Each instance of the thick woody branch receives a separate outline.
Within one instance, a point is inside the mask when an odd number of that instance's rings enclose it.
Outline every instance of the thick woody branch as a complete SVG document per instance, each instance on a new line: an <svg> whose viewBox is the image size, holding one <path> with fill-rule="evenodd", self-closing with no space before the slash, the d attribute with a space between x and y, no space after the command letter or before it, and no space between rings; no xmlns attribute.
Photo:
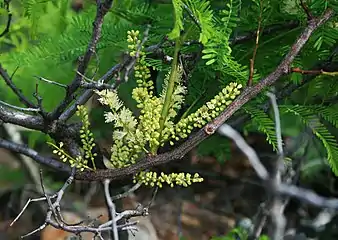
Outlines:
<svg viewBox="0 0 338 240"><path fill-rule="evenodd" d="M58 139L59 138L70 138L74 139L78 135L81 124L67 124L62 121L54 121L46 124L44 120L41 116L34 116L18 111L9 108L0 104L0 120L6 123L9 123L24 127L29 129L36 130L40 131L44 133L49 134L54 138Z"/></svg>
<svg viewBox="0 0 338 240"><path fill-rule="evenodd" d="M44 127L42 118L38 116L34 116L24 113L23 112L10 109L7 107L0 105L0 120L7 123L11 123L20 126L28 128L35 130L43 131Z"/></svg>
<svg viewBox="0 0 338 240"><path fill-rule="evenodd" d="M289 73L291 63L298 54L309 38L316 29L323 24L335 14L331 9L328 9L321 18L311 19L308 25L303 32L298 38L287 55L279 65L276 70L256 84L255 86L245 88L241 95L218 117L210 123L203 129L194 134L184 143L172 151L155 156L145 158L136 164L126 168L118 169L99 170L94 172L90 171L78 172L75 177L78 179L92 181L108 179L114 180L119 179L138 172L145 169L179 159L183 158L186 153L187 153L214 132L239 109L250 100L256 96L266 88L276 82L281 77Z"/></svg>

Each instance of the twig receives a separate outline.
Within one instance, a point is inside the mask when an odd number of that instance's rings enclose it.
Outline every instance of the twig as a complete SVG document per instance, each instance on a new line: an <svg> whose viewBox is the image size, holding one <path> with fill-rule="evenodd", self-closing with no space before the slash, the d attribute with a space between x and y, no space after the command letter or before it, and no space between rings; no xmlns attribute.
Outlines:
<svg viewBox="0 0 338 240"><path fill-rule="evenodd" d="M16 87L13 82L11 78L6 71L2 66L0 63L0 74L6 83L11 89L18 97L20 101L21 102L27 106L27 107L32 108L37 108L37 106L29 100L22 94L21 90Z"/></svg>
<svg viewBox="0 0 338 240"><path fill-rule="evenodd" d="M43 81L47 83L52 84L66 89L69 87L66 85L55 81L49 80L48 79L38 76L33 76L36 77L38 80Z"/></svg>
<svg viewBox="0 0 338 240"><path fill-rule="evenodd" d="M261 29L262 18L263 10L263 4L262 0L260 0L259 4L260 6L260 11L258 21L258 25L256 33L256 36L255 45L252 58L250 60L250 67L249 78L247 84L247 86L251 86L252 84L254 72L254 64L257 52L259 42L259 38Z"/></svg>
<svg viewBox="0 0 338 240"><path fill-rule="evenodd" d="M94 92L92 89L88 89L90 90L87 90L76 100L74 104L69 107L68 109L63 112L59 118L59 119L64 121L69 119L72 115L73 116L77 109L78 104L79 105L82 105L88 101L92 96ZM107 82L121 69L122 65L123 64L118 64L114 66L97 81L102 83ZM116 82L113 86L114 87L111 88L116 89L120 82Z"/></svg>
<svg viewBox="0 0 338 240"><path fill-rule="evenodd" d="M277 143L278 155L279 153L280 157L283 157L284 153L283 146L283 141L281 131L281 127L280 116L278 108L277 101L275 94L271 93L272 92L267 92L266 94L270 99L273 109L275 121L275 127Z"/></svg>
<svg viewBox="0 0 338 240"><path fill-rule="evenodd" d="M111 216L111 225L113 233L114 239L114 240L118 240L119 238L117 229L116 224L117 222L115 218L116 216L116 212L115 205L112 200L110 194L109 187L110 181L111 180L107 179L105 180L104 181L104 189L105 195L109 210L110 210Z"/></svg>
<svg viewBox="0 0 338 240"><path fill-rule="evenodd" d="M43 99L42 98L39 94L39 85L40 84L36 83L35 91L33 95L33 96L37 101L37 105L40 111L39 112L44 119L47 119L47 112L43 109L42 102Z"/></svg>
<svg viewBox="0 0 338 240"><path fill-rule="evenodd" d="M137 222L129 223L117 226L116 223L123 218L128 219L135 216L146 216L148 213L147 209L135 210L127 210L121 213L115 213L115 207L111 199L109 191L109 186L110 180L105 180L104 183L105 188L104 189L108 204L113 217L113 219L96 227L92 227L91 225L83 226L84 221L74 224L68 224L63 220L60 207L60 203L64 195L66 190L72 183L74 179L75 172L75 168L73 168L70 176L59 191L55 194L49 197L45 191L43 181L42 174L40 171L40 175L41 186L44 196L43 198L29 199L28 201L17 217L13 221L10 226L14 224L28 207L29 203L39 201L47 201L49 207L45 218L45 222L38 228L23 236L20 238L28 237L50 225L55 228L59 229L76 234L79 234L83 232L90 232L103 239L101 233L105 231L114 231L114 239L118 240L118 230L136 229ZM54 202L51 201L55 198Z"/></svg>
<svg viewBox="0 0 338 240"><path fill-rule="evenodd" d="M20 212L17 216L10 224L10 226L13 226L15 222L19 219L27 208L30 203L33 202L45 201L46 199L46 197L39 197L41 198L30 199L32 198L28 199L28 200ZM50 196L50 198L56 198L57 196L57 194L52 195L54 196Z"/></svg>
<svg viewBox="0 0 338 240"><path fill-rule="evenodd" d="M239 133L230 126L226 124L223 124L218 130L219 134L226 136L230 138L235 142L239 149L241 149L246 156L259 177L263 180L267 180L269 178L269 174L268 172L259 159L256 153L246 142Z"/></svg>
<svg viewBox="0 0 338 240"><path fill-rule="evenodd" d="M34 184L35 188L40 192L39 172L38 167L38 163L29 157L23 154L20 154L21 164L25 167L27 172L31 179ZM19 144L23 144L23 142L21 134L18 126L11 124L3 124L3 126L10 140L15 143Z"/></svg>
<svg viewBox="0 0 338 240"><path fill-rule="evenodd" d="M23 154L30 157L40 164L46 165L53 168L53 169L65 172L70 172L70 167L66 164L55 159L47 157L41 156L38 152L23 145L19 144L0 138L0 146L1 148L5 148L12 151Z"/></svg>
<svg viewBox="0 0 338 240"><path fill-rule="evenodd" d="M328 72L321 69L322 70L303 70L299 68L292 68L291 71L292 72L304 74L312 74L316 75L320 74L334 76L338 76L338 72Z"/></svg>
<svg viewBox="0 0 338 240"><path fill-rule="evenodd" d="M277 161L273 170L270 181L271 191L273 193L271 209L271 217L273 224L274 222L274 227L272 231L273 235L273 240L279 240L283 238L286 224L286 220L283 212L284 210L283 206L283 201L279 193L275 191L281 183L282 179L282 169L280 168L284 166L284 155L281 131L280 116L277 103L276 97L273 93L269 92L266 95L269 97L273 108L275 124L276 137L277 141L278 155Z"/></svg>
<svg viewBox="0 0 338 240"><path fill-rule="evenodd" d="M285 195L296 198L302 201L303 202L322 208L329 208L334 210L338 210L338 198L329 198L323 197L317 194L311 190L306 189L289 184L283 184L283 183L278 187L277 191L282 194Z"/></svg>
<svg viewBox="0 0 338 240"><path fill-rule="evenodd" d="M1 100L0 99L0 104L1 104L8 107L21 111L28 112L39 112L40 110L40 108L28 108L20 107L13 105L12 105Z"/></svg>
<svg viewBox="0 0 338 240"><path fill-rule="evenodd" d="M314 18L311 12L308 7L304 2L304 0L300 0L300 4L307 16L307 19L310 20Z"/></svg>
<svg viewBox="0 0 338 240"><path fill-rule="evenodd" d="M95 19L93 25L93 29L92 36L86 51L78 67L77 72L84 74L87 68L91 58L93 54L96 50L96 46L100 38L103 22L104 17L108 12L112 4L112 0L106 0L102 4L100 0L97 0L97 11ZM72 102L74 98L74 94L81 85L82 75L76 74L75 78L69 86L68 86L66 95L64 99L49 116L50 119L57 119L71 102Z"/></svg>
<svg viewBox="0 0 338 240"><path fill-rule="evenodd" d="M114 196L112 197L111 198L112 201L127 197L129 195L135 191L142 186L142 183L136 183L135 185L125 192Z"/></svg>
<svg viewBox="0 0 338 240"><path fill-rule="evenodd" d="M5 9L8 13L8 16L6 26L2 33L0 33L0 38L6 35L9 31L11 23L12 18L12 14L9 9L9 4L11 0L4 0L5 8Z"/></svg>

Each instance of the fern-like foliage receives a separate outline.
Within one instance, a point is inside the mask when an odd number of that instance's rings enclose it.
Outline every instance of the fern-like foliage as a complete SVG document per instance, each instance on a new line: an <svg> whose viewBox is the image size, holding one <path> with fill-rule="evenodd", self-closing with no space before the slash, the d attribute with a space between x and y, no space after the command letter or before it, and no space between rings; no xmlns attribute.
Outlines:
<svg viewBox="0 0 338 240"><path fill-rule="evenodd" d="M243 108L245 112L251 116L252 123L255 128L259 131L265 134L267 140L272 146L275 151L277 150L277 141L274 121L270 118L270 116L261 109L251 106L246 106Z"/></svg>
<svg viewBox="0 0 338 240"><path fill-rule="evenodd" d="M338 144L334 135L332 135L328 129L320 120L320 119L316 113L313 108L305 106L293 106L283 105L279 107L283 113L291 113L299 117L304 124L311 129L314 135L321 141L327 152L327 158L333 172L338 176ZM333 122L332 116L327 119L331 119ZM321 115L324 113L322 112L319 114Z"/></svg>
<svg viewBox="0 0 338 240"><path fill-rule="evenodd" d="M206 64L209 65L214 63L217 61L222 64L226 62L232 51L230 45L229 40L233 29L236 27L238 19L238 13L240 2L236 0L231 0L226 4L226 9L222 10L220 16L217 20L218 26L214 32L212 39L204 44L205 48L203 51L204 54L203 59L208 59Z"/></svg>
<svg viewBox="0 0 338 240"><path fill-rule="evenodd" d="M202 0L188 0L186 4L187 8L189 8L190 9L198 24L201 30L199 38L199 40L202 44L206 44L213 36L215 31L214 30L214 19L213 12L210 8L210 4L209 1Z"/></svg>

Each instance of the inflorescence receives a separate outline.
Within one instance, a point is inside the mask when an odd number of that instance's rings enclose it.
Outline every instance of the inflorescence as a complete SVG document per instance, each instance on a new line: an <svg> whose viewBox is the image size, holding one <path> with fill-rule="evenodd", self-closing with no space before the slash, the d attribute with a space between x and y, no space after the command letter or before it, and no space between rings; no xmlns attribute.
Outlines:
<svg viewBox="0 0 338 240"><path fill-rule="evenodd" d="M168 142L173 146L175 141L187 138L194 128L201 128L206 124L219 115L240 94L241 84L231 83L227 86L212 99L193 113L175 123L174 120L184 101L184 98L187 91L186 87L182 85L182 68L178 65L175 74L174 85L171 83L174 87L169 106L169 110L167 116L160 116L165 102L165 98L168 88L171 71L165 76L162 93L157 96L154 92L154 83L151 78L150 71L146 64L145 58L146 54L139 38L139 31L128 31L127 43L128 42L129 55L136 58L134 75L137 85L132 92L132 98L136 101L140 114L137 119L133 114L133 112L126 107L119 98L116 90L109 90L95 91L100 97L98 102L109 107L110 111L105 113L105 123L113 123L113 143L111 149L111 167L116 168L126 167L136 163L137 160L149 154L156 155L158 148ZM95 155L91 152L95 145L92 133L89 130L89 125L88 115L84 107L80 106L77 113L82 120L83 124L80 134L85 158L73 159L62 150L62 143L59 148L54 144L54 152L60 156L62 160L71 162L70 164L76 166L82 170L86 168L89 159L92 161L95 169L94 159ZM193 175L184 173L157 174L156 172L143 171L134 176L134 181L142 183L146 185L162 187L164 182L171 186L177 185L188 186L193 183L204 181L197 173ZM161 119L164 124L162 129L160 125Z"/></svg>

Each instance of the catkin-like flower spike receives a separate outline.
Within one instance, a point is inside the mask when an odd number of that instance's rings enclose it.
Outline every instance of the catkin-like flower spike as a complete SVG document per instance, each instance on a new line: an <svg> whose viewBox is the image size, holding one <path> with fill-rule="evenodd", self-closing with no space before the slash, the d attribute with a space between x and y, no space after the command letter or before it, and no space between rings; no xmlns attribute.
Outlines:
<svg viewBox="0 0 338 240"><path fill-rule="evenodd" d="M240 90L243 86L234 82L231 82L224 88L212 99L200 108L194 113L190 114L189 116L185 118L180 120L175 126L174 131L171 131L171 139L178 141L179 139L183 139L187 137L191 132L195 128L201 128L210 121L214 118L218 116L221 112L225 110L226 107L230 105L233 100L240 94ZM171 140L170 144L172 145L175 143Z"/></svg>
<svg viewBox="0 0 338 240"><path fill-rule="evenodd" d="M70 167L75 167L81 171L82 171L85 169L92 169L87 166L87 161L80 156L79 156L76 158L71 157L71 156L64 151L63 146L64 145L61 141L58 146L50 142L48 142L46 143L50 145L54 148L53 153L59 156L61 161L66 162L70 162L68 163L72 166Z"/></svg>
<svg viewBox="0 0 338 240"><path fill-rule="evenodd" d="M93 135L93 134L90 130L90 124L87 109L82 105L81 105L77 107L78 109L76 113L81 119L82 121L82 126L80 130L80 137L82 144L82 148L84 152L84 163L87 164L88 160L88 159L92 162L94 170L96 170L95 162L94 159L97 154L93 153L93 149L95 146Z"/></svg>
<svg viewBox="0 0 338 240"><path fill-rule="evenodd" d="M163 185L165 183L172 187L176 185L180 186L187 187L193 183L203 182L203 180L202 176L201 178L198 173L195 173L193 177L190 173L176 173L166 174L162 172L159 175L155 172L145 172L143 171L139 173L134 177L134 182L137 183L135 182L141 183L145 185L149 185L152 187L156 185L157 186L161 188Z"/></svg>

